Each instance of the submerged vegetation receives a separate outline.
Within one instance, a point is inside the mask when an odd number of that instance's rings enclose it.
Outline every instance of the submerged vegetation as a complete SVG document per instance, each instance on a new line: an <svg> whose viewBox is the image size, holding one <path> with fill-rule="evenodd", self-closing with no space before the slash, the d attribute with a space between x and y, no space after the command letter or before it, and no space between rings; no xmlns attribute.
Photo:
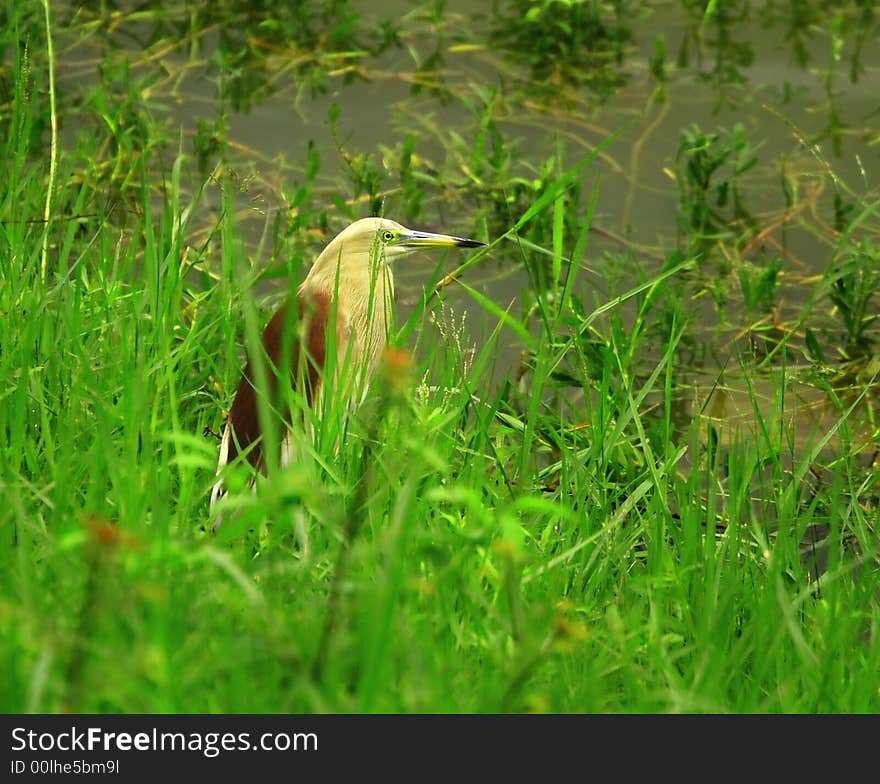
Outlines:
<svg viewBox="0 0 880 784"><path fill-rule="evenodd" d="M5 712L686 711L880 711L880 554L878 550L878 353L880 193L877 184L880 19L871 1L629 3L626 0L497 0L481 15L450 1L413 4L392 18L348 0L211 4L173 0L144 5L5 2L0 9L0 266L0 528L1 706ZM491 243L473 256L400 268L398 326L382 377L340 441L334 431L302 445L303 459L247 490L248 470L228 474L230 520L214 536L208 506L225 410L269 310L293 290L328 237L355 218L377 214ZM785 79L761 69L760 27L771 29L793 65Z"/></svg>

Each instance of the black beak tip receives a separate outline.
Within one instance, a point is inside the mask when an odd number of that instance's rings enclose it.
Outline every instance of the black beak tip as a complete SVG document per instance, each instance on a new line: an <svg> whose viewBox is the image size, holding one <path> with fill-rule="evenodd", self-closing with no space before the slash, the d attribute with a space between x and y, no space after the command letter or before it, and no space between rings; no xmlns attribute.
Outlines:
<svg viewBox="0 0 880 784"><path fill-rule="evenodd" d="M458 239L456 244L460 247L470 248L479 247L485 247L486 243L470 239Z"/></svg>

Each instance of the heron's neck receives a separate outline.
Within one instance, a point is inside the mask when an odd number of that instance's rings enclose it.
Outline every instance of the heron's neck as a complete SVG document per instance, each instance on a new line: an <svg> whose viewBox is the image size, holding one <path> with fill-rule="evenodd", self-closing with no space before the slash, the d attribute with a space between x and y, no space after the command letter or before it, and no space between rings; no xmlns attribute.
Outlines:
<svg viewBox="0 0 880 784"><path fill-rule="evenodd" d="M369 258L357 259L354 264L350 255L342 264L315 264L301 287L301 293L308 295L321 294L331 301L336 324L337 374L344 368L348 370L336 382L350 387L354 398L360 399L365 391L367 383L378 364L393 322L392 312L394 291L393 273L387 263L369 263Z"/></svg>
<svg viewBox="0 0 880 784"><path fill-rule="evenodd" d="M338 251L328 247L319 257L309 272L304 283L305 288L326 292L331 298L335 298L338 293L341 300L352 299L366 301L372 297L394 297L394 283L391 268L385 261L373 258L372 252L365 252L350 253L343 258Z"/></svg>

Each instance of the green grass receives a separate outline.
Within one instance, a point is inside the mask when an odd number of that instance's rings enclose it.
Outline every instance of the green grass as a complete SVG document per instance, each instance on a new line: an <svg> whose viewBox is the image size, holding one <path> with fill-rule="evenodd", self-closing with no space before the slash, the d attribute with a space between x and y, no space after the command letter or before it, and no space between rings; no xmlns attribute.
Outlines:
<svg viewBox="0 0 880 784"><path fill-rule="evenodd" d="M218 130L219 163L211 180L150 112L133 111L140 125L106 121L139 94L99 86L101 130L60 144L50 189L51 105L38 86L49 84L44 31L36 26L25 49L7 35L0 214L0 656L0 710L45 712L602 712L875 712L880 710L880 629L875 401L877 393L870 280L878 260L876 248L856 235L879 218L876 203L850 195L855 208L807 308L758 355L740 345L699 412L682 403L687 358L706 334L693 315L692 300L717 257L702 233L636 281L586 302L578 262L590 248L599 184L580 199L579 182L599 151L567 169L560 154L535 181L514 181L509 159L471 150L484 172L506 173L504 206L495 187L474 193L473 222L442 228L493 242L489 249L438 265L435 282L456 262L486 332L475 347L431 291L398 328L412 366L388 370L350 424L340 450L332 436L305 448L306 457L229 500L235 512L214 536L208 507L222 419L240 374L243 345L253 344L273 302L259 287L266 268L293 289L326 237L305 228L341 226L348 218L318 196L309 175L292 189L300 210L283 220L267 218L256 246L245 240L223 129ZM528 270L528 287L515 307L491 300L468 276L506 253ZM827 414L808 438L794 421L790 387L805 380L823 393ZM738 423L713 417L709 408L736 375L752 410ZM754 275L763 288L747 304L751 334L770 334L759 312L773 295L775 275ZM429 183L402 168L400 190L423 197L423 217L437 206ZM844 314L846 363L835 362L832 323L819 317L833 305ZM821 343L828 359L804 369L801 350ZM523 352L518 366L498 367L505 342Z"/></svg>

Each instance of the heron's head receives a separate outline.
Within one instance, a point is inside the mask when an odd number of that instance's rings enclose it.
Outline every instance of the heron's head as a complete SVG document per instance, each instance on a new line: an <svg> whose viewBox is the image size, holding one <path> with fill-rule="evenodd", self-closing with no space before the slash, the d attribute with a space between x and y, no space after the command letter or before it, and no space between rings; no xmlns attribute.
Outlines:
<svg viewBox="0 0 880 784"><path fill-rule="evenodd" d="M338 266L341 277L347 277L369 272L400 257L422 249L484 246L482 242L453 236L412 230L392 220L374 217L357 220L337 235L321 253L308 276L335 277Z"/></svg>

